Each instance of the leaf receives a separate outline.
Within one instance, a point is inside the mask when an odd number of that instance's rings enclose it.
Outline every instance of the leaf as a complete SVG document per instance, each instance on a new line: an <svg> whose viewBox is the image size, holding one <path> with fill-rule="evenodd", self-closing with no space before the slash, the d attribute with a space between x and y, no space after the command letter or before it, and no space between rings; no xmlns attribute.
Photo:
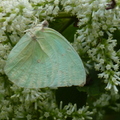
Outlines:
<svg viewBox="0 0 120 120"><path fill-rule="evenodd" d="M4 70L9 79L10 80L19 86L23 87L32 88L41 88L48 87L53 88L65 86L69 86L76 85L81 86L86 83L85 82L86 76L84 67L82 62L79 56L68 41L59 33L56 31L50 28L44 27L44 22L42 22L42 24L35 27L29 30L28 31L20 40L15 46L10 53L6 62L6 66L5 66Z"/></svg>
<svg viewBox="0 0 120 120"><path fill-rule="evenodd" d="M78 89L80 92L85 92L90 96L100 96L104 91L105 93L105 89L103 88L105 88L105 84L99 79L98 80L97 72L92 69L91 70L89 73L89 77L88 75L87 78L85 86L81 88L79 86Z"/></svg>

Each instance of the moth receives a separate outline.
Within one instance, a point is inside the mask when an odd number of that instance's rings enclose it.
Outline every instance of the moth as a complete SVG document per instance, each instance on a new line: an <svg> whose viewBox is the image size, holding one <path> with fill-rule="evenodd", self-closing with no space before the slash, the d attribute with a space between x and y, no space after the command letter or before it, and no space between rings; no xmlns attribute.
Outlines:
<svg viewBox="0 0 120 120"><path fill-rule="evenodd" d="M81 59L77 53L65 37L55 30L47 27L48 25L47 21L45 19L45 21L26 31L26 33L13 48L8 56L4 70L10 81L21 87L30 88L43 88L48 87L53 88L76 85L77 86L82 86L85 84L86 78L85 68L84 67Z"/></svg>

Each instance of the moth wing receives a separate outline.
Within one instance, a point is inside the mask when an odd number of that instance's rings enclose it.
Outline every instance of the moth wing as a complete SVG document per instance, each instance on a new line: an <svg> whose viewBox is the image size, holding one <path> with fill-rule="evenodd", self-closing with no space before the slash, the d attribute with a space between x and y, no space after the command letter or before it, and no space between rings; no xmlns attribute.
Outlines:
<svg viewBox="0 0 120 120"><path fill-rule="evenodd" d="M42 41L40 41L41 46L46 46L43 48L45 53L49 53L49 64L52 64L52 73L50 77L50 82L47 86L55 88L54 87L70 86L75 85L81 86L85 84L86 80L86 75L84 67L82 61L77 53L71 45L61 34L54 30L50 28L45 28L43 34L44 32L44 40Z"/></svg>
<svg viewBox="0 0 120 120"><path fill-rule="evenodd" d="M33 35L31 36L27 34L22 37L21 39L12 50L9 55L6 64L5 69L4 67L5 72L11 81L18 85L18 86L30 88L40 88L49 87L53 88L65 86L79 85L83 85L85 82L85 72L84 67L80 58L76 52L70 44L61 34L54 30L49 28L44 28L44 30L39 31L35 31L34 36Z"/></svg>

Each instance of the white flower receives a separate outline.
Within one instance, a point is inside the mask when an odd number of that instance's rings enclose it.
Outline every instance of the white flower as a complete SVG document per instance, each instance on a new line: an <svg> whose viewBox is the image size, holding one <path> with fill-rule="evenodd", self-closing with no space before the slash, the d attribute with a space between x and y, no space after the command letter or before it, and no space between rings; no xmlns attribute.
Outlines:
<svg viewBox="0 0 120 120"><path fill-rule="evenodd" d="M109 65L106 65L106 69L109 70L111 69L111 65L107 64Z"/></svg>
<svg viewBox="0 0 120 120"><path fill-rule="evenodd" d="M54 0L47 0L48 2L52 2Z"/></svg>
<svg viewBox="0 0 120 120"><path fill-rule="evenodd" d="M73 8L70 6L66 6L65 9L66 12L70 12Z"/></svg>
<svg viewBox="0 0 120 120"><path fill-rule="evenodd" d="M111 31L109 32L113 32L117 29L115 28L113 28L113 27L109 29Z"/></svg>
<svg viewBox="0 0 120 120"><path fill-rule="evenodd" d="M32 115L29 114L26 116L27 120L31 120L32 116Z"/></svg>
<svg viewBox="0 0 120 120"><path fill-rule="evenodd" d="M120 71L116 72L116 75L119 76L120 76Z"/></svg>
<svg viewBox="0 0 120 120"><path fill-rule="evenodd" d="M103 30L107 30L108 26L107 25L103 25L102 28Z"/></svg>
<svg viewBox="0 0 120 120"><path fill-rule="evenodd" d="M119 57L117 56L112 56L112 55L111 53L111 57L114 61L115 62L119 64L120 60L119 62Z"/></svg>
<svg viewBox="0 0 120 120"><path fill-rule="evenodd" d="M115 65L113 65L114 70L117 71L119 69L119 65L117 64Z"/></svg>
<svg viewBox="0 0 120 120"><path fill-rule="evenodd" d="M23 11L24 16L27 17L32 17L33 15L33 10L31 9L24 8Z"/></svg>
<svg viewBox="0 0 120 120"><path fill-rule="evenodd" d="M45 112L44 115L47 119L50 115L49 112Z"/></svg>
<svg viewBox="0 0 120 120"><path fill-rule="evenodd" d="M50 6L46 4L46 6L44 7L48 8L46 10L46 12L49 16L49 14L53 14L52 13L54 6Z"/></svg>
<svg viewBox="0 0 120 120"><path fill-rule="evenodd" d="M103 36L104 34L101 30L99 33L100 36Z"/></svg>
<svg viewBox="0 0 120 120"><path fill-rule="evenodd" d="M108 79L109 78L109 74L106 73L104 76L105 79Z"/></svg>
<svg viewBox="0 0 120 120"><path fill-rule="evenodd" d="M103 107L108 105L109 104L110 96L107 94L102 94L99 99L95 102L92 104L97 107L98 106L99 108L99 106Z"/></svg>
<svg viewBox="0 0 120 120"><path fill-rule="evenodd" d="M113 76L120 81L120 77L116 75Z"/></svg>
<svg viewBox="0 0 120 120"><path fill-rule="evenodd" d="M105 45L103 44L102 44L98 46L100 47L98 48L105 49Z"/></svg>
<svg viewBox="0 0 120 120"><path fill-rule="evenodd" d="M116 85L113 85L113 89L116 94L118 93L118 89L117 89Z"/></svg>
<svg viewBox="0 0 120 120"><path fill-rule="evenodd" d="M58 112L58 116L60 117L64 117L63 116L61 112Z"/></svg>
<svg viewBox="0 0 120 120"><path fill-rule="evenodd" d="M104 72L103 73L99 73L98 76L99 78L103 78L108 79L109 78L109 74L108 74Z"/></svg>
<svg viewBox="0 0 120 120"><path fill-rule="evenodd" d="M54 4L57 5L58 5L60 1L58 0L54 0Z"/></svg>
<svg viewBox="0 0 120 120"><path fill-rule="evenodd" d="M16 14L12 13L12 15L11 13L9 17L10 19L8 20L13 20L15 18Z"/></svg>
<svg viewBox="0 0 120 120"><path fill-rule="evenodd" d="M106 32L109 37L110 37L114 35L112 34L108 31L106 31Z"/></svg>
<svg viewBox="0 0 120 120"><path fill-rule="evenodd" d="M98 41L93 40L95 41L92 41L92 45L95 46L96 46L97 42ZM99 36L98 35L97 33L95 37Z"/></svg>
<svg viewBox="0 0 120 120"><path fill-rule="evenodd" d="M53 10L53 15L57 15L59 10L59 8L60 7L56 6L55 7Z"/></svg>
<svg viewBox="0 0 120 120"><path fill-rule="evenodd" d="M94 66L97 71L101 69L100 68L101 64L95 64ZM101 74L99 77L101 78Z"/></svg>
<svg viewBox="0 0 120 120"><path fill-rule="evenodd" d="M116 81L118 80L114 81L114 83L116 86L120 85L120 81Z"/></svg>
<svg viewBox="0 0 120 120"><path fill-rule="evenodd" d="M17 14L20 10L19 8L18 8L16 8L14 9Z"/></svg>
<svg viewBox="0 0 120 120"><path fill-rule="evenodd" d="M103 64L105 60L103 59L98 60L100 61L100 64Z"/></svg>
<svg viewBox="0 0 120 120"><path fill-rule="evenodd" d="M112 84L109 82L108 82L106 87L105 88L106 90L110 90L112 88Z"/></svg>
<svg viewBox="0 0 120 120"><path fill-rule="evenodd" d="M111 79L114 84L116 82L116 78L114 77L111 78Z"/></svg>

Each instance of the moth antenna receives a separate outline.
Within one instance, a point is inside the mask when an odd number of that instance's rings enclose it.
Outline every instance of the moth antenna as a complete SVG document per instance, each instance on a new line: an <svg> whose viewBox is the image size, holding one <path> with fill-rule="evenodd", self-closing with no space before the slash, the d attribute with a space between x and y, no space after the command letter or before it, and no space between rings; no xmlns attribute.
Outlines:
<svg viewBox="0 0 120 120"><path fill-rule="evenodd" d="M23 32L25 33L29 31L35 27L38 23L38 19L39 18L35 17L34 16L35 20L36 21L32 22L31 28L24 31Z"/></svg>
<svg viewBox="0 0 120 120"><path fill-rule="evenodd" d="M38 18L37 17L33 17L35 18L35 22L33 22L33 24L35 27L38 23Z"/></svg>

